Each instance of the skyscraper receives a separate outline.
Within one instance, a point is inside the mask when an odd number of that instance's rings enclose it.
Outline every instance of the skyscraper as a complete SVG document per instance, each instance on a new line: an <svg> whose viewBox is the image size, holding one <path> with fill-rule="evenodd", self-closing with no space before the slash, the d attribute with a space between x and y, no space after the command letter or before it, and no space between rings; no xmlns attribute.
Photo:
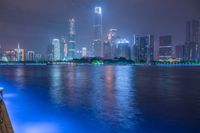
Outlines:
<svg viewBox="0 0 200 133"><path fill-rule="evenodd" d="M94 47L92 48L94 48L93 53L95 57L103 57L103 53L102 38L102 8L100 7L95 7L95 11L94 26L94 43L93 41L94 45L93 43Z"/></svg>
<svg viewBox="0 0 200 133"><path fill-rule="evenodd" d="M54 53L53 55L54 48L53 44L49 44L47 48L47 52L46 59L48 61L53 61L54 59L53 57Z"/></svg>
<svg viewBox="0 0 200 133"><path fill-rule="evenodd" d="M0 45L0 61L2 61L3 54L3 50L1 44Z"/></svg>
<svg viewBox="0 0 200 133"><path fill-rule="evenodd" d="M17 60L18 62L21 61L21 55L20 57L21 52L20 48L20 44L18 42L17 55Z"/></svg>
<svg viewBox="0 0 200 133"><path fill-rule="evenodd" d="M60 58L61 60L65 60L65 56L66 58L65 54L65 50L66 40L63 36L60 40Z"/></svg>
<svg viewBox="0 0 200 133"><path fill-rule="evenodd" d="M118 32L117 34L117 29L110 29L108 33L108 38L107 36L108 42L111 46L111 56L112 58L117 57L117 39L119 39Z"/></svg>
<svg viewBox="0 0 200 133"><path fill-rule="evenodd" d="M162 61L170 61L168 60L172 59L173 50L172 41L172 36L160 36L159 41L159 60Z"/></svg>
<svg viewBox="0 0 200 133"><path fill-rule="evenodd" d="M68 47L67 43L65 44L64 45L64 60L67 60L68 51Z"/></svg>
<svg viewBox="0 0 200 133"><path fill-rule="evenodd" d="M118 59L119 58L123 58L130 59L130 42L126 39L118 39L117 42L117 48L116 46L117 54Z"/></svg>
<svg viewBox="0 0 200 133"><path fill-rule="evenodd" d="M35 52L33 51L28 51L27 54L27 61L35 61Z"/></svg>
<svg viewBox="0 0 200 133"><path fill-rule="evenodd" d="M82 49L82 57L87 57L87 49L88 48L84 47Z"/></svg>
<svg viewBox="0 0 200 133"><path fill-rule="evenodd" d="M200 37L199 38L200 34L200 28L199 30L200 26L200 25L198 20L191 20L193 21L188 21L186 25L186 42L185 46L186 44L185 56L185 60L195 61L200 60L200 39L199 41Z"/></svg>
<svg viewBox="0 0 200 133"><path fill-rule="evenodd" d="M53 61L59 61L60 59L60 40L58 39L53 39L52 43L53 47Z"/></svg>
<svg viewBox="0 0 200 133"><path fill-rule="evenodd" d="M19 48L15 49L14 50L16 54L16 61L20 62L21 61L25 61L25 50L24 49L20 49L20 44L18 42L18 47Z"/></svg>
<svg viewBox="0 0 200 133"><path fill-rule="evenodd" d="M185 45L176 45L175 48L175 52L176 58L180 61L182 61L184 59Z"/></svg>
<svg viewBox="0 0 200 133"><path fill-rule="evenodd" d="M117 29L110 29L108 33L108 38L107 38L110 43L114 43L114 42L118 37L117 33Z"/></svg>
<svg viewBox="0 0 200 133"><path fill-rule="evenodd" d="M103 53L104 59L112 59L112 49L110 41L105 41L103 44Z"/></svg>
<svg viewBox="0 0 200 133"><path fill-rule="evenodd" d="M138 61L142 61L148 63L152 62L153 60L154 62L154 36L152 35L148 35L144 36L134 35L134 43L132 47L132 53L131 51L132 56L132 60Z"/></svg>
<svg viewBox="0 0 200 133"><path fill-rule="evenodd" d="M75 51L76 53L75 46L76 42L75 37L76 34L75 29L75 21L73 18L69 20L69 39L68 46L68 50L67 54L69 54L67 56L68 60L71 60L75 58Z"/></svg>

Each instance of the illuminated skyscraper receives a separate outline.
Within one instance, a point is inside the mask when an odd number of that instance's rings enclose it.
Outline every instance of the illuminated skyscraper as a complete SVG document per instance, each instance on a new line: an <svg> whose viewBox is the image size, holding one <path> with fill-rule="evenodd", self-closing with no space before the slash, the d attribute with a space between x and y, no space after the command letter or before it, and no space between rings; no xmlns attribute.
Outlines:
<svg viewBox="0 0 200 133"><path fill-rule="evenodd" d="M160 36L159 41L159 60L162 61L170 61L171 58L172 60L173 48L172 41L172 37L170 36Z"/></svg>
<svg viewBox="0 0 200 133"><path fill-rule="evenodd" d="M64 60L67 60L68 47L67 43L65 43L64 46Z"/></svg>
<svg viewBox="0 0 200 133"><path fill-rule="evenodd" d="M2 57L2 61L17 61L17 55L16 57L17 53L17 50L16 49L14 50L10 50L4 51L4 53Z"/></svg>
<svg viewBox="0 0 200 133"><path fill-rule="evenodd" d="M20 62L21 61L25 61L25 51L24 53L25 50L24 49L20 49L20 44L18 42L18 47L19 48L15 49L14 50L16 54L16 61Z"/></svg>
<svg viewBox="0 0 200 133"><path fill-rule="evenodd" d="M185 60L189 60L194 61L200 60L200 24L198 20L191 20L193 21L188 21L186 25L186 43Z"/></svg>
<svg viewBox="0 0 200 133"><path fill-rule="evenodd" d="M66 40L63 36L60 40L60 59L63 60L65 59L64 51L64 47L66 43Z"/></svg>
<svg viewBox="0 0 200 133"><path fill-rule="evenodd" d="M117 42L117 48L116 46L117 54L118 59L119 58L123 58L130 59L130 42L126 39L118 39Z"/></svg>
<svg viewBox="0 0 200 133"><path fill-rule="evenodd" d="M117 29L110 29L108 33L108 38L107 38L110 43L113 43L118 37L117 33Z"/></svg>
<svg viewBox="0 0 200 133"><path fill-rule="evenodd" d="M35 59L35 52L33 51L28 51L27 54L27 61L34 61Z"/></svg>
<svg viewBox="0 0 200 133"><path fill-rule="evenodd" d="M75 29L75 21L73 18L69 20L69 37L68 48L68 52L67 53L68 57L67 55L68 60L71 60L75 58L75 51L76 53L75 46L76 42L75 37L76 34Z"/></svg>
<svg viewBox="0 0 200 133"><path fill-rule="evenodd" d="M46 59L48 61L53 61L54 60L53 56L54 46L51 44L49 44L47 48L47 52Z"/></svg>
<svg viewBox="0 0 200 133"><path fill-rule="evenodd" d="M104 59L112 59L112 47L110 46L112 46L110 42L111 41L105 41L103 44L103 51Z"/></svg>
<svg viewBox="0 0 200 133"><path fill-rule="evenodd" d="M178 60L182 61L184 58L185 49L185 45L176 45L175 48L175 55Z"/></svg>
<svg viewBox="0 0 200 133"><path fill-rule="evenodd" d="M152 35L138 36L140 35L134 35L134 40L131 53L132 55L132 60L138 61L138 62L142 61L148 63L152 62L153 60L154 62L154 36Z"/></svg>
<svg viewBox="0 0 200 133"><path fill-rule="evenodd" d="M82 57L87 57L87 49L88 48L84 47L82 49Z"/></svg>
<svg viewBox="0 0 200 133"><path fill-rule="evenodd" d="M20 48L20 44L18 42L17 55L17 61L21 61L21 55L20 57L21 52Z"/></svg>
<svg viewBox="0 0 200 133"><path fill-rule="evenodd" d="M53 39L52 46L53 44L53 61L59 61L60 59L60 40L58 39Z"/></svg>
<svg viewBox="0 0 200 133"><path fill-rule="evenodd" d="M117 39L119 39L119 37L117 33L117 29L110 29L108 33L108 34L107 38L111 48L111 53L110 51L111 57L112 58L117 57L117 46L116 48L117 44Z"/></svg>
<svg viewBox="0 0 200 133"><path fill-rule="evenodd" d="M103 53L102 38L102 8L100 7L95 7L95 11L94 26L94 43L93 41L94 45L93 43L94 47L92 48L94 48L93 53L95 57L103 57Z"/></svg>
<svg viewBox="0 0 200 133"><path fill-rule="evenodd" d="M1 44L0 46L0 62L2 60L3 54L3 50Z"/></svg>

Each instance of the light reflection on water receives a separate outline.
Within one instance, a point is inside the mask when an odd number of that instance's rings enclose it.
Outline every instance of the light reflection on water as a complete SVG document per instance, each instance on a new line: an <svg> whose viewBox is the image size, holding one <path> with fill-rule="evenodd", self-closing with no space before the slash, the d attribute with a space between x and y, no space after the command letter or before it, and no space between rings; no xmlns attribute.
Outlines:
<svg viewBox="0 0 200 133"><path fill-rule="evenodd" d="M0 86L6 88L4 97L16 133L64 133L68 132L81 133L96 132L94 133L111 132L131 132L147 133L151 132L156 133L196 132L200 131L200 87L199 83L200 79L200 68L196 67L147 67L121 66L97 66L87 65L77 66L73 65L63 66L0 66Z"/></svg>

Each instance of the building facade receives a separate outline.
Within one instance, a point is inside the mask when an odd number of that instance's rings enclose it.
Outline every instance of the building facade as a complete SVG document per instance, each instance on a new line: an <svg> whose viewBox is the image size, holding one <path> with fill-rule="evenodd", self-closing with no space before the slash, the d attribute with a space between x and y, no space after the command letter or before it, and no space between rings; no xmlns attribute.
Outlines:
<svg viewBox="0 0 200 133"><path fill-rule="evenodd" d="M75 26L75 18L74 20L73 18L69 20L69 34L68 45L67 49L68 48L67 56L67 60L71 60L75 58L75 52L76 54L75 46L76 42L75 35L76 37Z"/></svg>
<svg viewBox="0 0 200 133"><path fill-rule="evenodd" d="M17 61L17 51L15 50L6 50L8 51L4 51L2 55L2 61Z"/></svg>
<svg viewBox="0 0 200 133"><path fill-rule="evenodd" d="M173 52L172 37L173 36L160 36L159 39L159 61L170 61L172 58Z"/></svg>
<svg viewBox="0 0 200 133"><path fill-rule="evenodd" d="M27 51L27 61L35 61L35 52L33 51Z"/></svg>
<svg viewBox="0 0 200 133"><path fill-rule="evenodd" d="M103 55L104 59L112 59L112 46L110 42L111 41L105 41L103 44Z"/></svg>
<svg viewBox="0 0 200 133"><path fill-rule="evenodd" d="M117 40L120 39L118 35L118 30L116 29L110 29L108 33L108 35L107 39L109 43L111 46L111 58L113 58L117 57Z"/></svg>
<svg viewBox="0 0 200 133"><path fill-rule="evenodd" d="M60 40L58 39L53 39L52 43L53 49L53 61L57 61L61 60L60 57Z"/></svg>
<svg viewBox="0 0 200 133"><path fill-rule="evenodd" d="M177 60L182 61L184 60L185 46L186 45L176 45L175 48L175 56Z"/></svg>
<svg viewBox="0 0 200 133"><path fill-rule="evenodd" d="M0 46L0 61L2 61L3 54L3 50L1 44Z"/></svg>
<svg viewBox="0 0 200 133"><path fill-rule="evenodd" d="M83 47L82 50L82 57L87 57L87 54L88 52L86 47Z"/></svg>
<svg viewBox="0 0 200 133"><path fill-rule="evenodd" d="M154 36L152 35L141 36L139 35L134 35L134 39L133 44L131 48L132 49L131 52L132 57L131 55L132 60L139 62L144 62L149 63L153 61L154 61Z"/></svg>
<svg viewBox="0 0 200 133"><path fill-rule="evenodd" d="M115 57L120 58L124 58L128 60L129 58L130 60L130 42L126 39L118 39L117 42L116 50L117 56Z"/></svg>
<svg viewBox="0 0 200 133"><path fill-rule="evenodd" d="M66 40L63 36L60 40L60 58L61 60L65 60L66 59L65 50L65 46L67 43L66 44Z"/></svg>
<svg viewBox="0 0 200 133"><path fill-rule="evenodd" d="M186 25L186 39L185 48L186 46L185 53L185 60L190 61L196 61L200 60L200 31L199 27L200 29L200 24L198 20L191 20L193 21L188 21Z"/></svg>
<svg viewBox="0 0 200 133"><path fill-rule="evenodd" d="M102 38L102 8L100 7L95 7L95 11L94 26L94 35L93 48L93 52L95 52L92 54L96 57L103 57L103 53Z"/></svg>

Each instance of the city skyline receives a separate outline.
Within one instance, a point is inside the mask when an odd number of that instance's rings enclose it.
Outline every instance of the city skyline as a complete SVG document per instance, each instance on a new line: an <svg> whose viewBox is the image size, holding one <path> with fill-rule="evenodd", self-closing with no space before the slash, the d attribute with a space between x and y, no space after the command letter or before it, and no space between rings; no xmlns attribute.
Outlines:
<svg viewBox="0 0 200 133"><path fill-rule="evenodd" d="M18 41L22 47L28 50L33 50L41 52L45 51L46 53L46 48L53 38L56 38L62 36L66 36L67 38L68 19L72 17L75 18L77 27L77 48L80 49L83 47L88 47L92 43L93 37L93 23L94 19L93 8L98 5L96 1L85 0L81 1L69 1L66 6L71 8L64 8L65 6L64 1L62 0L57 1L58 4L63 3L63 8L58 10L55 12L47 10L45 6L44 10L40 7L46 2L44 1L39 3L37 0L30 4L22 0L17 3L13 2L11 4L9 0L7 1L1 1L1 5L4 7L0 9L2 12L0 15L3 18L0 22L1 27L0 34L0 43L3 48L10 49L17 46ZM200 15L198 12L200 9L195 6L199 4L197 0L189 1L189 0L184 2L180 1L172 2L172 0L167 0L162 3L156 0L152 0L149 2L134 0L136 1L126 1L126 4L121 0L114 2L112 0L102 1L103 19L103 40L105 40L109 28L116 28L119 32L122 37L128 38L128 40L132 41L133 35L136 34L142 35L151 34L155 35L155 38L161 35L172 35L175 44L181 44L185 43L185 25L186 21L193 19L199 19ZM162 10L162 14L154 14L157 9ZM53 6L56 2L49 2L49 6ZM157 1L158 5L152 5L151 2L154 3ZM145 7L146 10L142 9L138 9L138 7ZM165 9L169 7L171 7L170 12ZM178 9L181 13L174 12ZM161 9L164 3L165 8ZM23 3L27 5L23 7ZM56 9L59 7L55 6L54 8ZM174 14L170 14L173 10ZM154 40L158 42L158 39ZM178 16L177 20L175 17ZM150 11L149 13L146 11ZM158 7L155 9L153 8ZM18 10L15 12L13 11ZM178 27L175 29L173 28Z"/></svg>

